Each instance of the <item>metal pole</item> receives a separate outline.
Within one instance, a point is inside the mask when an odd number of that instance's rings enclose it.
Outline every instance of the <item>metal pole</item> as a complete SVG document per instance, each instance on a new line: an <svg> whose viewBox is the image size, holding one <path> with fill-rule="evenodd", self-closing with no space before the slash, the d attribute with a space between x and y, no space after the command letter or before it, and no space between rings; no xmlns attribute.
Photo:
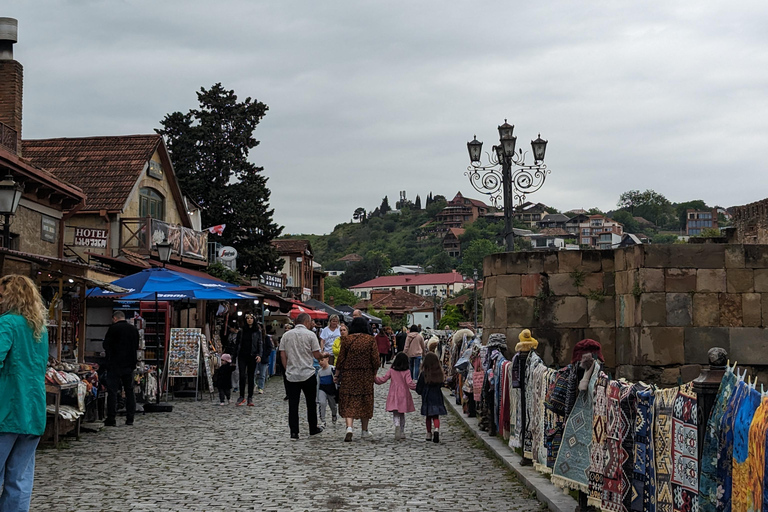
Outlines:
<svg viewBox="0 0 768 512"><path fill-rule="evenodd" d="M10 215L5 213L5 218L3 232L4 246L7 250L11 248L10 239Z"/></svg>
<svg viewBox="0 0 768 512"><path fill-rule="evenodd" d="M436 291L433 295L433 330L437 330L437 294Z"/></svg>
<svg viewBox="0 0 768 512"><path fill-rule="evenodd" d="M477 336L478 325L478 321L477 298L477 275L475 272L474 279L474 332Z"/></svg>
<svg viewBox="0 0 768 512"><path fill-rule="evenodd" d="M504 209L505 231L505 243L507 252L514 252L513 209L513 199L511 175L511 160L506 156L502 158L502 177L503 195Z"/></svg>

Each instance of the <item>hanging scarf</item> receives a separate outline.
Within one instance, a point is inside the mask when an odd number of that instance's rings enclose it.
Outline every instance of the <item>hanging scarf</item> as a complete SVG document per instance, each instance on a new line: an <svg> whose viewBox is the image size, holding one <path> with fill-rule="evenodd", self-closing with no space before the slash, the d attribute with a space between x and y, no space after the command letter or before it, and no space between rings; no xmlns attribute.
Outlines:
<svg viewBox="0 0 768 512"><path fill-rule="evenodd" d="M760 393L754 389L750 388L746 396L741 403L736 414L734 424L734 436L732 482L732 510L741 511L748 511L748 502L751 495L749 487L749 468L747 460L749 452L750 428L756 411L761 401Z"/></svg>
<svg viewBox="0 0 768 512"><path fill-rule="evenodd" d="M521 428L521 389L519 386L519 381L516 382L514 378L515 366L515 360L512 364L508 366L509 376L510 417L510 430L509 447L514 449L522 446L520 434Z"/></svg>
<svg viewBox="0 0 768 512"><path fill-rule="evenodd" d="M604 478L605 456L605 447L607 415L607 395L608 379L605 373L601 372L597 380L593 397L592 446L590 455L589 476L589 486L588 505L600 508L601 503Z"/></svg>
<svg viewBox="0 0 768 512"><path fill-rule="evenodd" d="M652 433L654 421L653 408L655 396L653 388L642 384L636 384L637 409L634 430L634 445L632 487L630 509L634 512L655 512L655 473L654 452L652 444Z"/></svg>
<svg viewBox="0 0 768 512"><path fill-rule="evenodd" d="M716 475L717 489L716 494L717 500L715 509L719 512L731 512L732 482L732 464L734 441L733 433L735 417L741 403L749 392L749 386L739 377L736 387L727 405L720 424L720 448L718 456L718 465Z"/></svg>
<svg viewBox="0 0 768 512"><path fill-rule="evenodd" d="M524 458L533 459L532 452L533 448L532 441L533 434L532 431L533 417L534 385L533 378L536 368L544 363L535 351L531 351L527 359L526 363L524 388L521 392L525 393L526 405L526 416L525 435L523 440L523 448Z"/></svg>
<svg viewBox="0 0 768 512"><path fill-rule="evenodd" d="M634 419L632 399L631 394L632 386L622 381L611 381L607 391L607 424L605 448L605 467L601 508L605 511L614 512L626 512L629 506L630 498L630 479L633 465L629 455L632 450L631 446L633 437L630 433L634 427Z"/></svg>
<svg viewBox="0 0 768 512"><path fill-rule="evenodd" d="M737 378L734 372L735 364L733 368L727 367L721 382L718 393L707 423L703 444L701 464L699 503L700 512L715 512L717 499L717 479L718 457L720 449L720 424L732 394L736 386Z"/></svg>
<svg viewBox="0 0 768 512"><path fill-rule="evenodd" d="M499 411L499 430L502 435L503 439L508 440L510 436L510 418L509 373L509 369L511 362L505 360L501 365L500 382L501 380L500 391L500 395L501 397Z"/></svg>
<svg viewBox="0 0 768 512"><path fill-rule="evenodd" d="M579 392L572 410L566 421L563 436L564 441L558 453L553 469L552 483L563 488L576 489L586 493L589 491L589 484L588 471L590 464L590 451L592 446L593 404L594 391L600 372L600 362L595 362L588 372L588 389Z"/></svg>
<svg viewBox="0 0 768 512"><path fill-rule="evenodd" d="M753 417L749 432L749 445L747 462L748 472L748 482L746 486L749 493L747 501L747 511L760 512L763 508L763 501L765 466L765 455L766 433L768 433L768 396L762 395L760 404L757 409Z"/></svg>
<svg viewBox="0 0 768 512"><path fill-rule="evenodd" d="M698 507L698 439L697 396L693 389L691 383L679 387L673 408L672 427L672 454L673 460L671 484L675 512L695 512Z"/></svg>
<svg viewBox="0 0 768 512"><path fill-rule="evenodd" d="M578 389L578 371L572 364L560 370L556 371L553 377L553 382L548 389L545 400L545 426L545 447L547 451L546 467L550 469L554 467L561 444L566 420L576 398Z"/></svg>
<svg viewBox="0 0 768 512"><path fill-rule="evenodd" d="M656 481L656 510L660 512L670 512L674 510L671 478L674 463L672 455L672 419L674 403L678 392L678 388L671 388L656 391L654 403L654 420L653 439Z"/></svg>
<svg viewBox="0 0 768 512"><path fill-rule="evenodd" d="M547 368L544 374L540 390L538 415L540 415L540 434L538 438L538 461L534 461L534 468L538 471L547 474L552 472L548 466L547 461L550 447L548 443L550 433L554 428L555 415L545 407L547 391L554 383L557 371Z"/></svg>

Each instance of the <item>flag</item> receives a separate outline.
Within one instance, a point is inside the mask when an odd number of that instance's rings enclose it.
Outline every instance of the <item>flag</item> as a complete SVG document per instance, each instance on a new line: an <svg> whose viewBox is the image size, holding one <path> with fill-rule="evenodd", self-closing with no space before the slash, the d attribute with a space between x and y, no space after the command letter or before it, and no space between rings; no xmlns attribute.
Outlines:
<svg viewBox="0 0 768 512"><path fill-rule="evenodd" d="M223 235L223 232L226 226L226 224L220 224L222 225L218 225L207 228L207 232L208 231L212 234Z"/></svg>

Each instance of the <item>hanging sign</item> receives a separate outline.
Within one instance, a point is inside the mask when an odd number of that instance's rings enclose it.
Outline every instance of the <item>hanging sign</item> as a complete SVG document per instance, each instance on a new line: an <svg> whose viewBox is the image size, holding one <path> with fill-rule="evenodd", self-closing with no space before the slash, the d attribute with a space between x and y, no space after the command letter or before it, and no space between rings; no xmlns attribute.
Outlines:
<svg viewBox="0 0 768 512"><path fill-rule="evenodd" d="M223 246L218 251L218 259L224 262L230 262L236 260L238 254L236 248L229 246Z"/></svg>
<svg viewBox="0 0 768 512"><path fill-rule="evenodd" d="M106 248L107 244L108 232L105 230L79 227L75 227L74 242L75 246Z"/></svg>

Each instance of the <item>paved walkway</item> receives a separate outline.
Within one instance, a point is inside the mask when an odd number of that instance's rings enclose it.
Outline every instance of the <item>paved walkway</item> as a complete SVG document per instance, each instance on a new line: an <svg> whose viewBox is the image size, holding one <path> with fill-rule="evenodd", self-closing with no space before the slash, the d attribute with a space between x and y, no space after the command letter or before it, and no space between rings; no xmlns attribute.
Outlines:
<svg viewBox="0 0 768 512"><path fill-rule="evenodd" d="M287 426L287 410L281 378L271 378L264 394L256 397L256 407L217 406L208 401L176 400L174 412L139 415L133 428L123 425L83 436L80 442L72 440L68 449L38 451L32 511L284 511L289 510L306 511L410 511L433 510L510 511L542 510L540 503L494 459L481 449L459 420L452 415L442 418L441 444L426 443L424 425L419 413L408 414L407 440L394 442L390 416L384 410L387 386L376 386L376 412L370 426L376 440L360 440L357 422L354 442L344 444L342 418L336 427L331 426L322 434L308 439L305 411L302 407L302 439L291 442ZM421 399L415 398L417 410Z"/></svg>

